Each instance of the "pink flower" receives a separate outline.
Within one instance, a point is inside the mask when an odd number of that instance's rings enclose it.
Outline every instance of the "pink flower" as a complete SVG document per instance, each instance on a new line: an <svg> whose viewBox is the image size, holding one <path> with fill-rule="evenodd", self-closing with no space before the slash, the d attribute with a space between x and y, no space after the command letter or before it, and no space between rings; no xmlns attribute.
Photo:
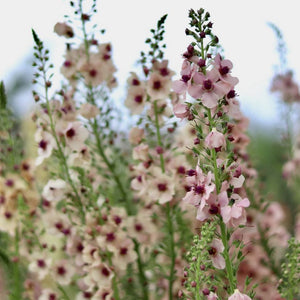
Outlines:
<svg viewBox="0 0 300 300"><path fill-rule="evenodd" d="M225 135L219 132L215 129L214 129L206 136L205 141L205 145L210 149L220 148L221 147L226 145Z"/></svg>
<svg viewBox="0 0 300 300"><path fill-rule="evenodd" d="M246 224L245 208L249 206L251 204L250 203L247 197L243 199L237 194L233 194L232 193L231 198L234 202L232 206L228 205L228 198L227 200L227 204L223 203L225 204L221 209L221 213L223 220L226 224L231 221L232 225Z"/></svg>
<svg viewBox="0 0 300 300"><path fill-rule="evenodd" d="M217 69L220 75L220 80L228 85L231 89L239 82L238 78L234 77L233 78L230 74L230 72L233 66L231 61L226 59L224 61L221 57L220 54L217 54L214 60L216 69Z"/></svg>
<svg viewBox="0 0 300 300"><path fill-rule="evenodd" d="M205 76L203 73L197 72L194 74L193 79L194 84L188 88L188 92L193 98L197 99L201 99L204 106L208 108L215 108L218 104L218 100L224 97L230 91L230 87L226 84L219 80L220 75L216 69L213 69L209 71L208 70Z"/></svg>
<svg viewBox="0 0 300 300"><path fill-rule="evenodd" d="M64 132L66 140L67 145L73 150L75 150L79 151L83 148L85 144L84 143L86 139L87 139L89 135L89 131L85 128L81 122L77 121L74 121L76 122L69 123L67 127Z"/></svg>
<svg viewBox="0 0 300 300"><path fill-rule="evenodd" d="M208 251L214 267L218 269L224 269L225 267L225 260L223 256L221 254L224 250L224 246L221 240L217 239L213 239L212 243L210 245L210 249L209 247Z"/></svg>
<svg viewBox="0 0 300 300"><path fill-rule="evenodd" d="M210 171L206 176L202 171L198 164L196 170L191 170L187 172L192 176L188 176L186 179L187 184L190 186L190 192L189 190L183 199L183 201L184 201L196 206L200 206L200 210L201 209L205 206L206 202L209 198L211 193L215 190L215 184L211 182L212 178L212 174Z"/></svg>
<svg viewBox="0 0 300 300"><path fill-rule="evenodd" d="M71 27L65 23L63 23L59 22L55 24L54 28L54 32L58 34L60 36L65 36L67 38L71 38L75 35L74 34L72 27Z"/></svg>
<svg viewBox="0 0 300 300"><path fill-rule="evenodd" d="M250 297L245 294L240 293L239 290L236 289L232 295L227 299L230 300L253 300Z"/></svg>
<svg viewBox="0 0 300 300"><path fill-rule="evenodd" d="M175 105L173 109L174 113L174 115L178 118L183 119L189 116L190 112L190 111L187 105L185 104L183 104L179 103Z"/></svg>

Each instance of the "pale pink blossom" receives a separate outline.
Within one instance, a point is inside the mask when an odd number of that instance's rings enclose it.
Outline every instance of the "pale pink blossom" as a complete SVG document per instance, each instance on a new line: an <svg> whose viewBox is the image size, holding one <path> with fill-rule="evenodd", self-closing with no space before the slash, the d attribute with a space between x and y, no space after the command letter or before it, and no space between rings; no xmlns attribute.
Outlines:
<svg viewBox="0 0 300 300"><path fill-rule="evenodd" d="M222 99L230 91L230 87L225 83L219 80L219 74L217 70L213 69L209 71L208 70L205 76L203 73L197 72L193 75L193 84L188 88L188 92L193 98L197 99L201 99L204 106L208 108L215 108L218 104L219 99Z"/></svg>
<svg viewBox="0 0 300 300"><path fill-rule="evenodd" d="M232 206L228 205L228 198L227 200L227 204L223 203L224 207L221 207L221 213L223 220L226 224L230 222L234 225L246 224L246 221L245 208L250 206L250 202L247 197L242 199L238 194L232 194L230 198L234 201L233 202Z"/></svg>
<svg viewBox="0 0 300 300"><path fill-rule="evenodd" d="M66 23L59 22L55 24L54 28L54 32L58 34L60 36L65 36L67 38L71 38L75 35L74 34L72 27L66 24Z"/></svg>
<svg viewBox="0 0 300 300"><path fill-rule="evenodd" d="M213 240L209 246L208 252L212 261L213 266L218 269L224 269L225 267L225 260L223 256L221 254L224 250L224 246L221 240L217 239L213 239Z"/></svg>
<svg viewBox="0 0 300 300"><path fill-rule="evenodd" d="M220 80L227 84L231 88L229 89L233 89L235 85L239 82L238 78L234 77L231 76L230 73L233 66L232 62L230 60L226 59L223 60L219 53L217 54L214 60L214 64L220 75Z"/></svg>
<svg viewBox="0 0 300 300"><path fill-rule="evenodd" d="M180 103L179 103L177 104L173 107L173 109L174 115L178 118L183 119L189 116L190 115L190 111L188 105Z"/></svg>
<svg viewBox="0 0 300 300"><path fill-rule="evenodd" d="M212 181L213 174L209 171L207 175L203 173L202 169L197 164L196 170L192 170L188 171L188 175L186 179L187 184L190 188L190 192L189 190L183 199L183 201L184 201L188 203L198 207L199 206L201 210L206 204L206 202L209 198L211 193L215 190L215 185Z"/></svg>
<svg viewBox="0 0 300 300"><path fill-rule="evenodd" d="M39 128L36 132L35 136L35 140L38 144L38 156L35 162L37 166L41 164L44 160L45 159L51 156L52 152L52 150L56 148L56 143L54 137L49 133Z"/></svg>
<svg viewBox="0 0 300 300"><path fill-rule="evenodd" d="M143 128L133 127L132 127L129 133L129 142L132 144L139 144L142 140L144 137L144 130Z"/></svg>
<svg viewBox="0 0 300 300"><path fill-rule="evenodd" d="M99 108L96 106L92 104L88 103L83 103L80 108L79 110L79 114L82 116L87 119L91 119L96 117L100 112Z"/></svg>
<svg viewBox="0 0 300 300"><path fill-rule="evenodd" d="M133 149L133 159L136 160L140 160L145 161L149 160L149 146L147 144L143 144L143 143L137 146Z"/></svg>
<svg viewBox="0 0 300 300"><path fill-rule="evenodd" d="M57 180L51 179L50 179L43 189L42 195L46 200L51 201L59 201L63 199L67 190L67 185L65 181L61 179L55 179Z"/></svg>
<svg viewBox="0 0 300 300"><path fill-rule="evenodd" d="M140 85L136 86L133 86L129 88L128 92L127 97L124 104L130 110L133 115L138 115L142 113L144 109L146 103L146 99L147 97L145 89Z"/></svg>
<svg viewBox="0 0 300 300"><path fill-rule="evenodd" d="M227 299L230 300L253 300L250 297L245 294L243 294L238 290L236 289L232 295Z"/></svg>
<svg viewBox="0 0 300 300"><path fill-rule="evenodd" d="M171 83L170 79L161 75L156 72L155 72L151 74L150 78L147 83L146 89L148 94L152 100L153 101L158 100L162 100L168 97L169 93L170 93Z"/></svg>
<svg viewBox="0 0 300 300"><path fill-rule="evenodd" d="M225 137L223 133L221 133L215 129L213 129L206 137L204 143L205 141L205 145L210 149L213 149L223 147L225 147L226 143L226 141Z"/></svg>
<svg viewBox="0 0 300 300"><path fill-rule="evenodd" d="M73 150L77 150L78 151L85 147L84 141L87 139L89 135L89 131L85 128L81 122L77 121L75 122L69 123L67 127L64 131L65 136L67 145Z"/></svg>

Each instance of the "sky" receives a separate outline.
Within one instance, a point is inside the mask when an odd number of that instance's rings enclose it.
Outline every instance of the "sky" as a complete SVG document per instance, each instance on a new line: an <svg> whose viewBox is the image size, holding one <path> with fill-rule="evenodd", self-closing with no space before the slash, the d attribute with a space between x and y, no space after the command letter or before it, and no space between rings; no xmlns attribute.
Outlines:
<svg viewBox="0 0 300 300"><path fill-rule="evenodd" d="M281 29L288 51L287 56L288 66L295 70L296 80L300 74L300 63L299 56L300 46L297 29L300 23L297 1L292 0L280 1L206 0L187 0L183 1L167 0L103 0L98 2L99 13L95 20L101 27L106 29L105 39L113 44L113 58L118 69L117 77L120 84L120 91L124 86L129 72L136 70L136 63L141 50L147 50L144 40L149 36L149 30L154 27L158 19L167 13L165 41L167 45L165 57L169 59L171 68L179 75L182 61L182 54L191 40L185 36L185 29L188 23L188 12L190 8L197 9L202 7L209 11L214 25L213 29L225 51L225 57L233 62L232 75L239 78L239 83L236 88L241 104L242 111L249 117L252 124L263 122L272 126L280 121L276 96L270 94L269 89L275 66L280 62L276 49L277 45L275 35L266 22L271 22ZM15 0L13 1L3 1L0 5L0 28L1 37L0 78L5 81L10 81L14 73L26 58L31 57L33 45L31 33L31 28L35 29L50 51L50 58L58 68L61 62L65 47L64 40L55 35L53 28L56 22L63 21L64 14L70 12L68 2L64 0ZM21 99L21 107L25 111L31 106L23 103ZM120 92L118 96L123 97L124 93Z"/></svg>

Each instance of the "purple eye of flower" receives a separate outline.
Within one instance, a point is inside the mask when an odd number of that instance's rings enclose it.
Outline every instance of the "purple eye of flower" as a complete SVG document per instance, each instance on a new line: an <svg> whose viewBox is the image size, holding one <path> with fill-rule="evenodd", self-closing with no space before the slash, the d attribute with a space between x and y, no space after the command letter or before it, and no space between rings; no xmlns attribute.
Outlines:
<svg viewBox="0 0 300 300"><path fill-rule="evenodd" d="M37 262L38 267L43 268L47 265L46 264L44 260L40 259L38 259Z"/></svg>
<svg viewBox="0 0 300 300"><path fill-rule="evenodd" d="M72 63L71 61L67 60L64 62L64 65L66 68L71 67Z"/></svg>
<svg viewBox="0 0 300 300"><path fill-rule="evenodd" d="M51 293L50 295L49 293L49 300L56 300L57 299L55 294Z"/></svg>
<svg viewBox="0 0 300 300"><path fill-rule="evenodd" d="M46 150L47 146L48 143L44 140L41 140L39 143L39 147L43 149L44 150Z"/></svg>
<svg viewBox="0 0 300 300"><path fill-rule="evenodd" d="M92 297L92 293L90 292L86 292L86 290L83 294L84 298L89 299Z"/></svg>
<svg viewBox="0 0 300 300"><path fill-rule="evenodd" d="M219 208L217 206L213 205L212 204L209 210L209 213L213 215L215 215L219 213Z"/></svg>
<svg viewBox="0 0 300 300"><path fill-rule="evenodd" d="M75 136L75 130L72 128L71 128L66 132L66 136L69 138L71 138Z"/></svg>
<svg viewBox="0 0 300 300"><path fill-rule="evenodd" d="M161 82L157 80L158 81L154 81L153 84L153 89L158 90L161 88Z"/></svg>
<svg viewBox="0 0 300 300"><path fill-rule="evenodd" d="M163 183L159 183L157 186L158 190L162 192L166 191L167 189L167 185Z"/></svg>
<svg viewBox="0 0 300 300"><path fill-rule="evenodd" d="M98 72L94 69L93 69L89 71L89 75L92 77L96 77L97 73Z"/></svg>
<svg viewBox="0 0 300 300"><path fill-rule="evenodd" d="M14 181L11 179L7 179L5 183L6 186L11 187L14 185Z"/></svg>
<svg viewBox="0 0 300 300"><path fill-rule="evenodd" d="M223 76L229 73L229 68L226 66L222 67L219 69L220 74Z"/></svg>
<svg viewBox="0 0 300 300"><path fill-rule="evenodd" d="M166 76L169 75L169 72L167 68L162 68L161 70L160 68L160 73L162 76Z"/></svg>
<svg viewBox="0 0 300 300"><path fill-rule="evenodd" d="M114 241L115 240L115 236L114 233L107 233L106 236L106 240L109 241Z"/></svg>
<svg viewBox="0 0 300 300"><path fill-rule="evenodd" d="M136 86L140 84L139 80L137 79L133 79L132 81L132 85Z"/></svg>
<svg viewBox="0 0 300 300"><path fill-rule="evenodd" d="M124 247L123 247L121 248L120 249L120 255L126 255L128 251L128 248Z"/></svg>
<svg viewBox="0 0 300 300"><path fill-rule="evenodd" d="M191 76L187 75L182 75L182 81L186 83L190 80Z"/></svg>
<svg viewBox="0 0 300 300"><path fill-rule="evenodd" d="M62 276L66 274L66 270L63 266L59 266L57 269L57 273Z"/></svg>
<svg viewBox="0 0 300 300"><path fill-rule="evenodd" d="M196 175L196 171L192 169L191 169L187 171L187 176L195 176Z"/></svg>
<svg viewBox="0 0 300 300"><path fill-rule="evenodd" d="M209 90L211 90L213 86L212 81L209 79L203 81L203 85L204 89Z"/></svg>
<svg viewBox="0 0 300 300"><path fill-rule="evenodd" d="M137 95L136 97L135 95L134 101L137 103L142 103L143 102L143 98L142 95Z"/></svg>
<svg viewBox="0 0 300 300"><path fill-rule="evenodd" d="M136 225L135 223L135 230L139 232L143 230L143 226L141 224L137 223Z"/></svg>
<svg viewBox="0 0 300 300"><path fill-rule="evenodd" d="M108 277L110 274L109 270L105 267L103 267L101 271L101 272L104 276Z"/></svg>
<svg viewBox="0 0 300 300"><path fill-rule="evenodd" d="M210 255L215 256L217 253L217 249L215 247L211 247L208 251Z"/></svg>
<svg viewBox="0 0 300 300"><path fill-rule="evenodd" d="M203 185L197 185L199 186L195 186L194 190L196 194L201 194L201 195L205 193L205 186Z"/></svg>

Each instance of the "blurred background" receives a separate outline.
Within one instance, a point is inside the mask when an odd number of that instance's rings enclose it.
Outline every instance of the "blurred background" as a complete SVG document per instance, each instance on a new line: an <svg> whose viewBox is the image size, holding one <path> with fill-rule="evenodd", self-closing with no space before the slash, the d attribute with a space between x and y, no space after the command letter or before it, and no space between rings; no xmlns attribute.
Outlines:
<svg viewBox="0 0 300 300"><path fill-rule="evenodd" d="M105 41L111 41L113 48L113 58L118 69L117 75L119 87L113 96L121 103L125 100L125 85L129 72L135 70L140 51L147 49L144 41L149 35L149 30L155 26L160 17L167 13L165 41L167 45L165 57L170 60L170 67L179 74L182 61L181 55L191 40L185 36L185 29L188 23L188 12L190 8L197 9L202 7L210 12L214 31L224 49L224 55L234 63L233 75L239 78L237 89L242 110L250 120L250 134L253 138L249 149L254 163L260 172L263 184L279 199L287 196L287 189L281 177L281 168L285 160L282 142L279 137L283 122L281 117L279 101L275 95L270 93L270 83L279 61L276 36L267 23L272 22L282 31L287 47L287 64L294 72L298 82L300 66L299 54L300 44L298 40L299 14L297 1L292 0L280 1L251 1L229 0L225 1L209 0L188 0L184 1L160 0L103 0L98 2L98 13L94 19L100 27L106 29ZM33 42L31 32L32 27L50 50L50 57L56 68L56 74L62 62L65 48L64 39L57 36L53 31L54 23L63 21L63 15L71 13L68 1L62 0L16 0L1 2L0 7L1 47L0 66L0 79L5 82L9 100L14 111L21 116L26 115L31 111L33 103L31 92Z"/></svg>

